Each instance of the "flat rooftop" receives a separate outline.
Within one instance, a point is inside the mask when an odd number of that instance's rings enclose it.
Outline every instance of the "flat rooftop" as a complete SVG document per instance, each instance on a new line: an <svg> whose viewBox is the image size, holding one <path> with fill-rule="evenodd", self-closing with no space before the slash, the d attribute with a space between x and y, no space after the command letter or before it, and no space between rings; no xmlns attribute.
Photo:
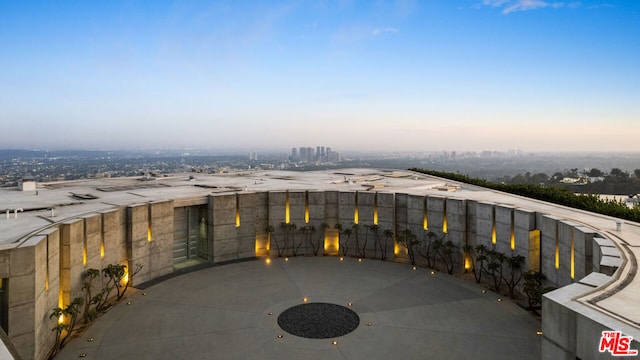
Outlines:
<svg viewBox="0 0 640 360"><path fill-rule="evenodd" d="M550 204L526 198L498 192L479 187L408 171L402 171L360 168L303 172L285 171L262 171L221 174L203 174L187 173L148 179L142 177L128 178L103 178L38 184L37 191L20 191L16 188L0 188L0 245L19 241L31 232L55 222L89 213L107 210L116 206L124 206L137 203L167 199L205 197L211 194L222 193L301 190L376 191L422 195L435 195L495 203L536 211L586 224L604 231L615 231L616 226L614 218ZM640 224L632 224L623 228L623 235L629 231L631 236L622 236L631 243L640 246ZM15 209L23 209L15 218ZM10 219L6 219L8 209Z"/></svg>
<svg viewBox="0 0 640 360"><path fill-rule="evenodd" d="M220 193L302 190L375 191L421 195L433 195L500 204L550 215L586 226L614 241L619 246L625 245L634 258L624 266L613 281L596 289L580 300L585 305L630 324L640 333L640 307L636 306L636 301L640 296L640 281L636 280L637 260L640 256L640 224L622 220L622 230L616 231L617 219L610 217L508 194L457 182L407 171L396 171L376 169L341 169L333 170L301 172L285 171L261 171L211 175L190 173L180 174L149 180L138 178L111 178L39 184L36 192L22 192L16 189L0 188L0 248L10 248L16 246L43 227L69 218L107 210L113 207L158 200L200 198ZM18 208L25 210L14 219L14 210ZM10 210L10 220L2 213ZM52 218L51 209L56 213Z"/></svg>

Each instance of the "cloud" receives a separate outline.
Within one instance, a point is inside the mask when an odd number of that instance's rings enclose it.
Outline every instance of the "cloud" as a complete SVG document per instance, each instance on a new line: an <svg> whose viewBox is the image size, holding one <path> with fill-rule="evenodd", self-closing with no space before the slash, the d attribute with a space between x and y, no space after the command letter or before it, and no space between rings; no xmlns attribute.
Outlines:
<svg viewBox="0 0 640 360"><path fill-rule="evenodd" d="M483 5L494 7L499 7L511 1L512 0L483 0Z"/></svg>
<svg viewBox="0 0 640 360"><path fill-rule="evenodd" d="M372 35L376 36L384 34L391 34L398 33L399 31L399 29L390 27L388 28L380 29L376 29L372 30Z"/></svg>
<svg viewBox="0 0 640 360"><path fill-rule="evenodd" d="M549 7L556 8L563 7L564 3L560 2L552 3L546 1L540 0L519 0L514 3L508 5L502 10L503 14L508 14L514 12L533 10L543 8Z"/></svg>
<svg viewBox="0 0 640 360"><path fill-rule="evenodd" d="M546 8L560 8L566 5L564 2L554 2L543 0L482 0L482 5L497 8L502 8L502 13L506 15L511 13ZM578 2L572 2L567 6L574 8L580 5Z"/></svg>
<svg viewBox="0 0 640 360"><path fill-rule="evenodd" d="M588 9L592 9L609 8L614 8L615 6L615 5L608 3L604 3L600 4L595 4L588 7Z"/></svg>

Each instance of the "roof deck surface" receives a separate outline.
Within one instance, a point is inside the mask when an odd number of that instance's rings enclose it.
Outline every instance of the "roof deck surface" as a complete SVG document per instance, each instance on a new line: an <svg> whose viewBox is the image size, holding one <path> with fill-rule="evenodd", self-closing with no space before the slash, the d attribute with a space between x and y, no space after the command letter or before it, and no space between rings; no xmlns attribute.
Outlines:
<svg viewBox="0 0 640 360"><path fill-rule="evenodd" d="M117 206L167 199L203 198L211 194L246 192L297 190L376 191L422 195L435 195L493 203L539 212L584 225L615 242L623 255L634 260L627 262L610 284L595 289L585 300L598 299L592 305L600 311L629 323L640 332L640 309L634 304L640 296L640 281L636 280L636 260L640 254L640 224L624 221L620 231L615 230L618 219L610 217L499 192L475 186L408 171L398 171L374 169L341 169L335 170L300 172L274 170L211 175L187 173L158 178L154 180L142 180L138 178L116 178L94 179L44 184L38 184L37 195L34 191L23 192L16 189L0 189L0 211L11 210L9 220L4 213L0 213L0 248L8 248L16 246L47 225L74 217L107 210ZM24 209L14 219L14 211L17 207ZM51 208L56 213L52 218Z"/></svg>

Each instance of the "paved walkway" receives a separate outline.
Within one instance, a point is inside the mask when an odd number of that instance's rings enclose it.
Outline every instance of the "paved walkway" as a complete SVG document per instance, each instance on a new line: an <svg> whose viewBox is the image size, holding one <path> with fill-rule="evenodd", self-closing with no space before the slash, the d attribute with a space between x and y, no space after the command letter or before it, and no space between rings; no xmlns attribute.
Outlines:
<svg viewBox="0 0 640 360"><path fill-rule="evenodd" d="M469 281L465 281L440 273L433 275L426 269L413 270L409 265L364 259L361 263L355 258L319 257L297 257L288 260L274 259L268 264L264 259L209 268L173 278L138 292L129 298L130 304L123 302L104 315L81 336L68 344L56 359L77 359L83 352L87 359L362 359L540 359L540 322L508 300L497 302L499 296ZM326 302L349 306L360 316L360 324L355 331L335 339L305 339L286 333L277 324L277 316L289 307L303 303L305 298L310 302Z"/></svg>

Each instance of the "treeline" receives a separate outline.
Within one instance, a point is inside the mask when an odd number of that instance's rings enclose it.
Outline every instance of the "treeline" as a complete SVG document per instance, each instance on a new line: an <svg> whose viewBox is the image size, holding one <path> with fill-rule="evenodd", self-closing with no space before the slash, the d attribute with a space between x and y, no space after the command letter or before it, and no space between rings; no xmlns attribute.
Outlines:
<svg viewBox="0 0 640 360"><path fill-rule="evenodd" d="M563 186L554 186L531 184L513 184L497 183L456 173L443 172L424 169L412 168L410 170L430 175L479 186L491 189L535 199L579 209L637 222L640 222L640 205L630 209L623 201L618 201L606 199L600 199L597 195L589 194L575 194L569 189Z"/></svg>
<svg viewBox="0 0 640 360"><path fill-rule="evenodd" d="M631 173L622 170L618 168L613 168L608 174L596 168L579 172L577 167L563 173L557 172L550 176L544 173L520 173L513 177L505 176L496 180L496 182L503 182L509 184L527 184L550 185L561 185L565 186L575 193L589 194L634 195L640 193L640 169L636 169ZM575 181L574 183L565 181L567 178Z"/></svg>

